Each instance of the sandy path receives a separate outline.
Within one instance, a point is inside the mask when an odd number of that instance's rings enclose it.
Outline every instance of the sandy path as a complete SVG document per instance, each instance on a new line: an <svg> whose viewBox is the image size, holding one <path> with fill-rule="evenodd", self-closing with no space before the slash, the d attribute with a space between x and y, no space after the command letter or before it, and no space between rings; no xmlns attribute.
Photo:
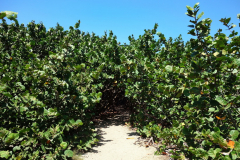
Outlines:
<svg viewBox="0 0 240 160"><path fill-rule="evenodd" d="M128 115L127 113L119 115L116 115L112 118L108 118L108 120L103 121L97 125L97 131L100 135L98 145L93 147L90 151L82 155L83 160L167 160L170 158L167 156L162 155L156 156L154 156L154 153L157 149L151 146L147 148L133 143L138 140L139 135L133 130L128 127L129 126L124 125L125 121L127 121Z"/></svg>

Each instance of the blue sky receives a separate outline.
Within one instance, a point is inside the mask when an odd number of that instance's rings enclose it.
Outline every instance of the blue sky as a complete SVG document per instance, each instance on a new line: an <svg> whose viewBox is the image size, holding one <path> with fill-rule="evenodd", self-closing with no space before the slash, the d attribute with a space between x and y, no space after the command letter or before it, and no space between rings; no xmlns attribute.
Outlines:
<svg viewBox="0 0 240 160"><path fill-rule="evenodd" d="M84 0L9 0L1 0L0 11L11 11L18 12L18 20L20 24L23 23L26 25L33 20L37 23L43 22L47 30L51 27L56 27L57 22L64 27L64 30L69 30L69 26L74 26L77 21L81 20L80 29L82 31L91 33L93 32L101 37L104 33L106 31L112 30L114 35L116 35L118 42L129 44L128 36L134 35L135 39L144 34L144 29L153 29L155 23L158 23L159 26L157 31L163 33L168 40L169 37L176 38L181 34L185 42L194 37L186 33L188 32L191 18L186 15L187 10L186 5L193 7L195 3L199 2L200 9L199 13L204 12L203 18L209 18L213 20L211 27L211 35L213 36L219 28L223 29L223 32L228 35L230 34L219 20L226 17L226 18L231 17L232 18L231 22L237 25L235 30L239 32L240 30L238 26L240 22L236 17L240 12L240 0L232 0L230 1L224 0L157 0ZM6 22L10 23L12 22L8 21Z"/></svg>

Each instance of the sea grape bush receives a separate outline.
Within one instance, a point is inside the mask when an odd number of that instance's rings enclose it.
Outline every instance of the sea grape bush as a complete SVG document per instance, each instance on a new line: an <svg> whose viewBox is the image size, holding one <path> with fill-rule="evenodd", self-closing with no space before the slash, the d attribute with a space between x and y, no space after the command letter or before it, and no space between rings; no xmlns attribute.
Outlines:
<svg viewBox="0 0 240 160"><path fill-rule="evenodd" d="M66 159L72 157L74 148L83 149L91 148L91 145L97 142L96 136L91 119L94 114L93 110L96 103L99 103L102 93L97 91L103 87L103 83L113 76L109 66L115 68L116 60L113 56L105 56L104 54L112 53L112 50L116 50L116 54L118 54L116 41L116 37L110 36L108 40L104 39L106 35L102 39L94 35L85 34L78 29L80 22L76 23L75 28L70 27L70 31L63 31L63 29L58 23L56 29L50 28L47 33L43 24L35 24L35 22L30 22L26 27L17 23L8 25L4 19L0 29L0 48L1 52L0 75L0 82L1 112L0 119L1 123L0 128L0 157L8 159ZM104 40L107 45L102 45ZM102 70L107 70L103 75ZM101 83L97 82L102 78Z"/></svg>
<svg viewBox="0 0 240 160"><path fill-rule="evenodd" d="M193 159L210 159L235 159L239 158L240 141L239 140L239 79L239 40L238 32L231 29L235 26L229 24L231 18L219 20L230 29L231 33L228 37L220 31L211 38L210 31L211 19L204 19L199 21L204 12L197 15L199 8L198 3L192 8L187 5L187 15L193 18L189 27L193 28L188 33L196 37L196 39L192 39L184 45L180 36L173 42L171 38L167 41L161 33L157 33L159 37L158 41L147 39L156 33L155 29L147 31L137 41L130 37L130 43L129 50L132 50L135 58L130 69L126 83L127 88L126 93L127 97L132 97L139 103L135 107L134 119L141 134L161 140L163 144L160 149L162 151L168 146L175 145L176 149L173 153L173 158L180 159L187 157ZM156 48L162 48L155 54L148 54ZM125 59L132 59L130 55ZM153 48L150 46L158 46ZM227 41L231 38L230 42Z"/></svg>
<svg viewBox="0 0 240 160"><path fill-rule="evenodd" d="M0 89L1 107L0 124L0 157L7 159L68 159L73 156L73 149L87 149L97 142L96 135L92 121L98 109L96 103L101 103L102 89L107 87L118 88L125 90L125 95L131 103L131 122L137 127L140 134L149 137L153 137L155 141L161 141L159 155L170 146L174 146L176 150L172 150L172 157L176 159L236 159L240 158L239 121L239 107L240 101L239 90L240 86L239 75L240 60L239 55L240 39L237 32L232 29L237 25L229 24L231 18L223 18L219 21L232 33L227 37L220 28L214 37L210 36L211 18L200 20L204 13L198 14L200 5L196 3L193 8L187 5L187 15L192 18L189 33L197 38L184 43L181 36L175 39L170 38L167 40L163 34L157 31L157 23L152 30L145 30L144 34L137 39L129 35L130 46L120 46L112 32L101 37L79 31L80 21L66 31L58 24L55 29L51 28L47 31L43 24L37 24L33 21L25 27L16 20L16 12L1 12L0 17L2 21L0 31ZM7 25L4 17L14 20L14 24ZM158 40L154 40L154 36L158 36Z"/></svg>

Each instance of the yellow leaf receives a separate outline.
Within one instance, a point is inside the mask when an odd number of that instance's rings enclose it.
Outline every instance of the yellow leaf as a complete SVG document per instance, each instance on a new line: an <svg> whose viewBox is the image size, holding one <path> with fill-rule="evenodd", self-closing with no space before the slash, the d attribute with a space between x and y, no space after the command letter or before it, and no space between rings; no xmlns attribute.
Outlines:
<svg viewBox="0 0 240 160"><path fill-rule="evenodd" d="M224 143L227 144L228 148L234 149L232 148L234 148L235 142L231 140L227 140L226 142L226 138ZM227 149L227 147L220 144L219 144L221 148L226 149Z"/></svg>
<svg viewBox="0 0 240 160"><path fill-rule="evenodd" d="M19 154L16 158L16 160L21 160L22 158L21 154L20 156Z"/></svg>
<svg viewBox="0 0 240 160"><path fill-rule="evenodd" d="M129 139L136 139L134 138L126 138Z"/></svg>
<svg viewBox="0 0 240 160"><path fill-rule="evenodd" d="M229 148L233 149L234 147L235 142L231 140L229 140L227 144Z"/></svg>
<svg viewBox="0 0 240 160"><path fill-rule="evenodd" d="M10 60L12 60L12 57L10 57Z"/></svg>
<svg viewBox="0 0 240 160"><path fill-rule="evenodd" d="M222 54L224 55L228 54L228 51L224 50L222 50Z"/></svg>
<svg viewBox="0 0 240 160"><path fill-rule="evenodd" d="M217 116L215 117L219 120L225 120L226 118L226 116L222 117L222 118Z"/></svg>
<svg viewBox="0 0 240 160"><path fill-rule="evenodd" d="M117 80L115 80L113 86L117 86Z"/></svg>
<svg viewBox="0 0 240 160"><path fill-rule="evenodd" d="M216 57L219 53L220 52L215 52L213 55Z"/></svg>
<svg viewBox="0 0 240 160"><path fill-rule="evenodd" d="M234 50L233 53L230 54L235 54L236 52L236 50Z"/></svg>

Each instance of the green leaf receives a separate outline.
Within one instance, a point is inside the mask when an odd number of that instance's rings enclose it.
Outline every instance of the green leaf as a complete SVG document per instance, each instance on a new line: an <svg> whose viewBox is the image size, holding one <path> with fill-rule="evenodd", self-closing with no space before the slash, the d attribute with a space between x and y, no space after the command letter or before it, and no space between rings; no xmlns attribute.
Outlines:
<svg viewBox="0 0 240 160"><path fill-rule="evenodd" d="M219 57L215 60L217 61L230 60L230 58L225 56L221 56L223 57Z"/></svg>
<svg viewBox="0 0 240 160"><path fill-rule="evenodd" d="M161 36L162 33L160 32L155 33L159 36Z"/></svg>
<svg viewBox="0 0 240 160"><path fill-rule="evenodd" d="M235 148L234 149L238 151L240 151L240 143L236 141L234 145Z"/></svg>
<svg viewBox="0 0 240 160"><path fill-rule="evenodd" d="M69 150L65 150L64 154L68 157L73 157L73 151Z"/></svg>
<svg viewBox="0 0 240 160"><path fill-rule="evenodd" d="M208 117L208 121L211 122L214 120L211 116L209 119Z"/></svg>
<svg viewBox="0 0 240 160"><path fill-rule="evenodd" d="M11 133L6 137L5 142L5 143L10 144L11 142L19 137L19 133Z"/></svg>
<svg viewBox="0 0 240 160"><path fill-rule="evenodd" d="M185 89L183 93L184 93L184 95L188 97L190 94L190 93L189 89Z"/></svg>
<svg viewBox="0 0 240 160"><path fill-rule="evenodd" d="M220 154L221 150L220 148L216 148L215 151L212 147L208 152L209 156L213 158L214 158L218 155L216 154Z"/></svg>
<svg viewBox="0 0 240 160"><path fill-rule="evenodd" d="M5 84L1 84L0 87L0 93L1 93L7 89L7 85Z"/></svg>
<svg viewBox="0 0 240 160"><path fill-rule="evenodd" d="M233 140L237 139L239 134L239 131L235 130L231 130L229 134Z"/></svg>
<svg viewBox="0 0 240 160"><path fill-rule="evenodd" d="M7 160L10 155L9 151L0 151L0 157L2 158L6 158Z"/></svg>
<svg viewBox="0 0 240 160"><path fill-rule="evenodd" d="M6 17L6 13L2 12L0 14L0 19L4 19L2 18Z"/></svg>
<svg viewBox="0 0 240 160"><path fill-rule="evenodd" d="M155 123L156 122L153 121L149 122L149 125L154 125Z"/></svg>
<svg viewBox="0 0 240 160"><path fill-rule="evenodd" d="M193 29L189 31L188 34L190 34L194 36L196 35L195 30L196 29ZM191 55L191 57L193 57L197 55L199 53L197 52L193 52Z"/></svg>
<svg viewBox="0 0 240 160"><path fill-rule="evenodd" d="M188 6L186 6L188 10L194 10L192 7Z"/></svg>
<svg viewBox="0 0 240 160"><path fill-rule="evenodd" d="M91 148L91 143L87 143L86 146L86 147Z"/></svg>
<svg viewBox="0 0 240 160"><path fill-rule="evenodd" d="M219 134L220 134L221 131L218 127L214 127L214 131Z"/></svg>
<svg viewBox="0 0 240 160"><path fill-rule="evenodd" d="M217 101L222 105L227 105L227 101L222 98L223 97L217 96L216 96L215 100Z"/></svg>
<svg viewBox="0 0 240 160"><path fill-rule="evenodd" d="M195 9L199 4L199 2L195 4L194 7Z"/></svg>
<svg viewBox="0 0 240 160"><path fill-rule="evenodd" d="M233 159L228 156L230 155L225 155L223 159L224 160L231 160ZM231 153L232 155L232 152Z"/></svg>
<svg viewBox="0 0 240 160"><path fill-rule="evenodd" d="M215 150L216 156L218 154L219 155L222 150L223 149L217 148Z"/></svg>
<svg viewBox="0 0 240 160"><path fill-rule="evenodd" d="M25 112L23 111L29 110L27 109L29 108L20 106L20 112Z"/></svg>
<svg viewBox="0 0 240 160"><path fill-rule="evenodd" d="M168 64L165 68L167 72L172 72L173 71L173 67L169 65Z"/></svg>
<svg viewBox="0 0 240 160"><path fill-rule="evenodd" d="M37 126L37 122L33 122L32 126L33 128L37 128L38 124Z"/></svg>
<svg viewBox="0 0 240 160"><path fill-rule="evenodd" d="M240 14L237 14L237 19L240 19Z"/></svg>
<svg viewBox="0 0 240 160"><path fill-rule="evenodd" d="M101 98L102 94L102 92L98 92L97 94L97 98Z"/></svg>
<svg viewBox="0 0 240 160"><path fill-rule="evenodd" d="M202 158L207 159L208 159L208 155L207 151L201 148L197 148L196 150L199 155L201 155Z"/></svg>
<svg viewBox="0 0 240 160"><path fill-rule="evenodd" d="M49 108L48 111L48 116L52 116L57 115L58 111L57 113L57 108L56 107L54 108Z"/></svg>
<svg viewBox="0 0 240 160"><path fill-rule="evenodd" d="M59 145L64 149L66 149L68 145L67 142L63 142Z"/></svg>
<svg viewBox="0 0 240 160"><path fill-rule="evenodd" d="M234 160L238 158L238 156L235 151L232 151L231 154L232 159ZM229 159L230 160L231 160L230 156ZM227 160L226 157L225 159Z"/></svg>
<svg viewBox="0 0 240 160"><path fill-rule="evenodd" d="M208 112L209 111L210 112L214 112L215 110L215 108L209 108Z"/></svg>
<svg viewBox="0 0 240 160"><path fill-rule="evenodd" d="M15 146L13 149L14 153L16 150L21 150L20 146Z"/></svg>
<svg viewBox="0 0 240 160"><path fill-rule="evenodd" d="M17 14L19 14L17 12L7 11L3 11L6 13L6 17L9 19L13 18L17 18Z"/></svg>
<svg viewBox="0 0 240 160"><path fill-rule="evenodd" d="M46 152L46 150L44 145L42 144L41 143L41 148L44 152L45 154Z"/></svg>
<svg viewBox="0 0 240 160"><path fill-rule="evenodd" d="M43 110L43 114L44 116L48 116L49 112L48 110L44 108Z"/></svg>
<svg viewBox="0 0 240 160"><path fill-rule="evenodd" d="M175 90L175 86L173 85L168 85L169 89L169 92L173 92Z"/></svg>
<svg viewBox="0 0 240 160"><path fill-rule="evenodd" d="M26 133L30 131L30 128L24 128L26 129L21 129L19 132L20 135L24 134L28 134Z"/></svg>
<svg viewBox="0 0 240 160"><path fill-rule="evenodd" d="M200 19L204 14L204 12L203 12L199 14L197 18L198 19Z"/></svg>
<svg viewBox="0 0 240 160"><path fill-rule="evenodd" d="M240 59L234 59L233 65L234 64L238 66L240 66Z"/></svg>
<svg viewBox="0 0 240 160"><path fill-rule="evenodd" d="M188 25L188 27L192 28L196 27L193 25Z"/></svg>
<svg viewBox="0 0 240 160"><path fill-rule="evenodd" d="M70 119L69 122L72 126L75 122L75 120L74 119Z"/></svg>
<svg viewBox="0 0 240 160"><path fill-rule="evenodd" d="M23 83L19 82L18 82L17 81L16 86L20 87L21 90L25 90L25 86L21 84Z"/></svg>
<svg viewBox="0 0 240 160"><path fill-rule="evenodd" d="M235 68L232 72L233 74L238 73L238 70L236 69Z"/></svg>
<svg viewBox="0 0 240 160"><path fill-rule="evenodd" d="M75 123L81 126L82 124L83 126L83 122L81 120L77 120Z"/></svg>
<svg viewBox="0 0 240 160"><path fill-rule="evenodd" d="M5 130L0 130L0 138L3 138L8 132L8 131L4 129Z"/></svg>
<svg viewBox="0 0 240 160"><path fill-rule="evenodd" d="M180 73L183 73L184 69L185 68L181 68L180 71Z"/></svg>
<svg viewBox="0 0 240 160"><path fill-rule="evenodd" d="M176 96L176 98L182 97L180 96L184 93L181 91L179 91Z"/></svg>
<svg viewBox="0 0 240 160"><path fill-rule="evenodd" d="M14 97L8 92L3 92L2 94L10 98Z"/></svg>
<svg viewBox="0 0 240 160"><path fill-rule="evenodd" d="M190 93L193 94L194 93L195 94L199 94L200 92L199 88L195 87L194 87L190 89Z"/></svg>
<svg viewBox="0 0 240 160"><path fill-rule="evenodd" d="M80 24L80 20L78 20L78 21L74 26L74 28L77 28L75 29L79 28Z"/></svg>
<svg viewBox="0 0 240 160"><path fill-rule="evenodd" d="M47 131L43 133L43 136L47 139L49 139L50 135L50 133L51 132Z"/></svg>

